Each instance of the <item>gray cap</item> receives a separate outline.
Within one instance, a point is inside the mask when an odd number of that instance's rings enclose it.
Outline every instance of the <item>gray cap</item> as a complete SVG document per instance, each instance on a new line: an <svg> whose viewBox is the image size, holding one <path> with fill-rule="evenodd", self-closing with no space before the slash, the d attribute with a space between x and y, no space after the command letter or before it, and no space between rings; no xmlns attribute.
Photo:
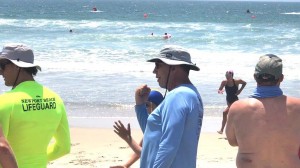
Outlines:
<svg viewBox="0 0 300 168"><path fill-rule="evenodd" d="M37 69L41 70L41 67L35 64L34 63L34 55L32 50L28 47L22 44L8 44L4 46L2 51L0 53L0 59L7 59L19 67L26 68L32 67L36 67Z"/></svg>
<svg viewBox="0 0 300 168"><path fill-rule="evenodd" d="M193 70L198 71L201 69L195 65L197 64L193 64L191 61L191 57L190 54L186 50L179 46L175 46L173 45L171 46L165 46L160 52L159 56L155 58L148 60L148 62L154 62L161 61L169 65L189 65L190 69Z"/></svg>
<svg viewBox="0 0 300 168"><path fill-rule="evenodd" d="M274 79L278 79L282 74L282 61L278 56L271 54L267 54L265 55L260 57L260 58L257 64L256 63L255 71L255 75L257 76L265 74L273 75L276 78Z"/></svg>

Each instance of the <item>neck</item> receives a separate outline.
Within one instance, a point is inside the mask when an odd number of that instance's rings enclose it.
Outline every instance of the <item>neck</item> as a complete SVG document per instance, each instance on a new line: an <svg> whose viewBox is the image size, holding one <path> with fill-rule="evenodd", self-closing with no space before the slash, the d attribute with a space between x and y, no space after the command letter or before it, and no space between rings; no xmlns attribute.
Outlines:
<svg viewBox="0 0 300 168"><path fill-rule="evenodd" d="M282 90L278 87L280 86L258 86L254 91L250 97L255 98L269 98L273 97L282 96L283 94Z"/></svg>
<svg viewBox="0 0 300 168"><path fill-rule="evenodd" d="M23 71L24 70L20 70L20 72L12 89L14 88L21 83L27 81L34 81L34 79L32 75L28 73Z"/></svg>
<svg viewBox="0 0 300 168"><path fill-rule="evenodd" d="M191 84L191 82L189 78L189 73L185 71L179 66L174 66L175 69L170 71L169 78L167 79L169 79L167 87L167 90L170 91L177 87L178 86L182 84Z"/></svg>
<svg viewBox="0 0 300 168"><path fill-rule="evenodd" d="M177 87L178 86L184 84L191 84L191 80L190 82L189 78L185 78L187 79L181 80L179 82L179 80L172 82L170 82L168 89L170 91Z"/></svg>

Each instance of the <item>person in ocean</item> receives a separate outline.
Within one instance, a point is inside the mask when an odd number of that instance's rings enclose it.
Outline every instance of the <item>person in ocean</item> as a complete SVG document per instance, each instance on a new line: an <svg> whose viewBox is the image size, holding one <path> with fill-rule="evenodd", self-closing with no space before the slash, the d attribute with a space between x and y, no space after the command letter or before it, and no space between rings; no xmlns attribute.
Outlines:
<svg viewBox="0 0 300 168"><path fill-rule="evenodd" d="M137 102L136 101L136 106L142 106L140 107L135 107L136 113L142 113L143 117L139 118L138 119L139 123L146 123L147 121L148 115L163 101L163 97L162 95L159 91L155 90L149 90L146 85L142 85L136 89L135 97L142 97L142 99L138 98L136 98ZM131 156L129 160L123 165L116 166L112 166L109 168L127 168L129 167L137 161L140 157L142 145L142 139L139 144L138 146L136 142L131 136L131 133L130 124L127 125L127 130L121 121L117 121L119 122L115 122L114 128L115 128L114 132L118 135L126 142L127 142L134 152ZM147 113L146 114L144 110L140 110L143 108L147 109ZM148 97L148 99L143 99L144 97ZM144 129L141 130L144 132Z"/></svg>
<svg viewBox="0 0 300 168"><path fill-rule="evenodd" d="M235 73L232 70L226 71L225 75L226 79L222 81L218 90L219 95L220 94L223 94L224 90L223 89L225 86L226 96L227 107L223 112L223 117L221 127L222 128L218 131L216 131L220 134L223 134L224 128L226 124L228 112L230 107L232 103L238 100L238 96L242 91L246 85L247 83L241 79L235 79L233 78L234 74ZM243 85L240 87L239 89L239 85Z"/></svg>
<svg viewBox="0 0 300 168"><path fill-rule="evenodd" d="M3 77L5 85L12 88L11 90L0 95L0 124L2 128L4 136L6 137L16 157L17 163L20 168L43 168L47 167L48 162L59 158L69 153L71 147L69 126L64 103L60 96L51 90L35 81L34 77L41 68L39 65L34 64L34 55L32 49L23 44L6 44L0 54L0 73Z"/></svg>
<svg viewBox="0 0 300 168"><path fill-rule="evenodd" d="M167 39L171 38L171 34L165 33L164 32L163 39Z"/></svg>

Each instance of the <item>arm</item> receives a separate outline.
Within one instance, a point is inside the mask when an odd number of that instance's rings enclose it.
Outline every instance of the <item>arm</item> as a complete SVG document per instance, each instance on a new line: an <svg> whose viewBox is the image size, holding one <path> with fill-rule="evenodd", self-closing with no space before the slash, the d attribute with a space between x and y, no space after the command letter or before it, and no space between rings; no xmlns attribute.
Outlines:
<svg viewBox="0 0 300 168"><path fill-rule="evenodd" d="M9 132L10 119L11 115L8 111L13 111L10 109L8 109L2 106L0 106L0 148L0 167L7 168L15 168L19 167L17 165L16 159L14 155L13 151L8 142L6 138L8 136ZM1 97L0 102L4 104L7 103L4 101L8 100L8 98L4 99L5 98Z"/></svg>
<svg viewBox="0 0 300 168"><path fill-rule="evenodd" d="M135 153L134 152L131 156L131 158L125 163L124 167L127 168L128 168L137 161L140 157L140 155L138 155ZM139 145L140 145L141 148L142 146L142 144L143 140L141 140Z"/></svg>
<svg viewBox="0 0 300 168"><path fill-rule="evenodd" d="M135 153L133 153L128 161L125 163L124 167L127 168L128 168L137 161L140 157L140 156Z"/></svg>
<svg viewBox="0 0 300 168"><path fill-rule="evenodd" d="M241 88L237 91L236 95L239 95L242 91L246 85L247 83L244 81L240 79L236 81L238 85L241 84L242 84Z"/></svg>
<svg viewBox="0 0 300 168"><path fill-rule="evenodd" d="M16 168L18 167L17 164L15 157L11 148L3 134L2 128L0 128L0 165L4 168Z"/></svg>
<svg viewBox="0 0 300 168"><path fill-rule="evenodd" d="M141 105L135 105L135 110L137 119L141 129L144 134L144 132L147 124L147 120L149 115L147 111L146 106L147 105L143 104Z"/></svg>
<svg viewBox="0 0 300 168"><path fill-rule="evenodd" d="M235 114L236 112L234 104L236 103L233 103L230 108L228 113L227 124L225 130L226 136L228 141L231 146L238 146L238 144L235 133L235 127L234 129L235 123L234 125L235 118Z"/></svg>
<svg viewBox="0 0 300 168"><path fill-rule="evenodd" d="M131 133L130 124L128 124L128 128L126 129L122 123L121 121L117 121L119 122L115 122L114 128L115 128L114 132L118 135L125 141L127 142L127 143L138 156L140 156L141 152L141 146L136 143L137 142L133 140L131 136Z"/></svg>
<svg viewBox="0 0 300 168"><path fill-rule="evenodd" d="M47 153L48 161L51 161L70 153L71 144L70 139L70 135L69 126L68 122L67 117L64 106L62 107L63 112L61 120L59 125L53 137L54 137L54 143L48 145Z"/></svg>
<svg viewBox="0 0 300 168"><path fill-rule="evenodd" d="M110 168L128 168L133 164L140 158L136 153L132 153L132 154L129 160L123 165L114 166L110 166Z"/></svg>
<svg viewBox="0 0 300 168"><path fill-rule="evenodd" d="M225 80L223 81L222 81L218 90L219 95L220 94L223 94L224 90L222 89L224 88L226 84L226 80Z"/></svg>
<svg viewBox="0 0 300 168"><path fill-rule="evenodd" d="M124 165L120 166L112 166L109 168L128 168L134 164L140 157L140 156L135 153L132 153L130 158ZM143 143L142 139L139 145L142 146L142 141Z"/></svg>
<svg viewBox="0 0 300 168"><path fill-rule="evenodd" d="M150 89L147 85L142 85L136 89L135 94L135 102L136 100L135 110L138 122L139 122L140 127L144 133L146 126L147 122L148 114L145 104L147 102L149 94L151 90Z"/></svg>

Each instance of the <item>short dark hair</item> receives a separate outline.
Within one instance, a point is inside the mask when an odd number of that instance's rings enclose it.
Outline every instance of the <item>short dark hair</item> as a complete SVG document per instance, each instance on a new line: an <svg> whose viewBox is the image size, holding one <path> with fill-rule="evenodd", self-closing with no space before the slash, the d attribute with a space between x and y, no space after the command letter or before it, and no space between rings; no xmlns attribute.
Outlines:
<svg viewBox="0 0 300 168"><path fill-rule="evenodd" d="M279 78L277 79L276 80L274 75L266 74L259 74L261 75L256 75L256 80L258 84L263 85L268 85L272 86L277 84L279 80Z"/></svg>
<svg viewBox="0 0 300 168"><path fill-rule="evenodd" d="M27 68L23 68L25 71L33 76L35 76L37 74L38 70L36 67L31 67Z"/></svg>
<svg viewBox="0 0 300 168"><path fill-rule="evenodd" d="M189 73L189 72L191 68L190 66L185 64L181 64L180 67L182 67L185 72Z"/></svg>

